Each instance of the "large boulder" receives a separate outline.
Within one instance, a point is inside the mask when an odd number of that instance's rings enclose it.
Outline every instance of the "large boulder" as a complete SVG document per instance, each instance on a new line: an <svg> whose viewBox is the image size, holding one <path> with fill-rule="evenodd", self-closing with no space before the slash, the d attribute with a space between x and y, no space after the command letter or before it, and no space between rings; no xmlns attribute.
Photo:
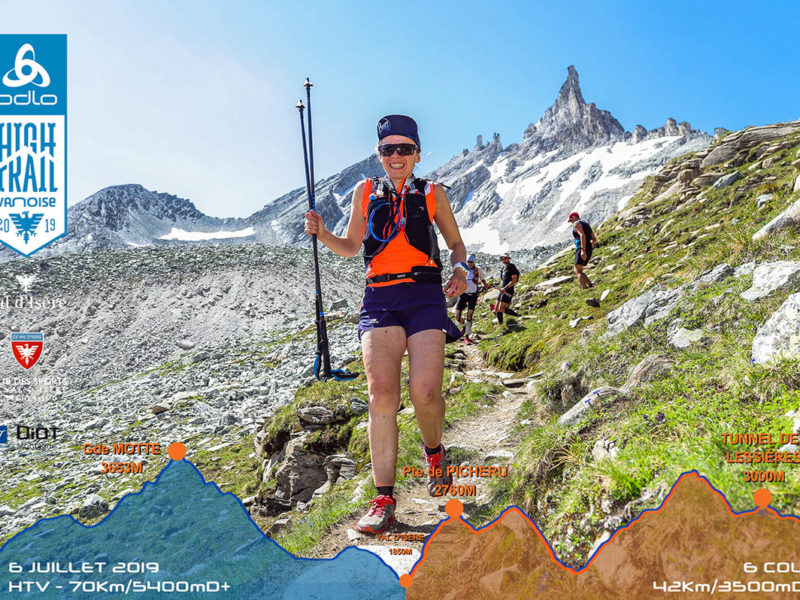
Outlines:
<svg viewBox="0 0 800 600"><path fill-rule="evenodd" d="M96 494L91 494L83 502L79 510L79 517L83 519L91 519L105 514L109 509L108 502L100 496Z"/></svg>
<svg viewBox="0 0 800 600"><path fill-rule="evenodd" d="M607 315L608 323L608 329L604 335L606 339L641 324L647 326L666 317L677 304L685 291L683 286L669 290L663 289L660 285L656 286L647 292L628 301Z"/></svg>
<svg viewBox="0 0 800 600"><path fill-rule="evenodd" d="M722 189L728 187L740 179L741 179L742 175L737 171L733 172L720 178L712 185L716 189Z"/></svg>
<svg viewBox="0 0 800 600"><path fill-rule="evenodd" d="M324 465L327 477L327 482L313 492L313 496L318 497L323 495L328 492L335 483L340 479L352 479L356 474L356 461L343 455L332 455L325 458Z"/></svg>
<svg viewBox="0 0 800 600"><path fill-rule="evenodd" d="M297 412L297 416L303 421L310 424L319 425L328 424L340 420L333 411L323 406L311 406L309 407L300 408Z"/></svg>
<svg viewBox="0 0 800 600"><path fill-rule="evenodd" d="M698 187L704 187L712 184L719 180L724 174L720 172L711 172L709 173L705 173L697 177L693 180L693 184Z"/></svg>
<svg viewBox="0 0 800 600"><path fill-rule="evenodd" d="M788 298L769 318L757 332L752 344L752 360L758 364L764 364L781 357L788 358L800 358L800 293L795 293Z"/></svg>
<svg viewBox="0 0 800 600"><path fill-rule="evenodd" d="M605 337L610 337L618 334L644 322L646 311L659 289L657 285L656 287L641 295L629 300L613 311L609 312L607 316L608 326Z"/></svg>
<svg viewBox="0 0 800 600"><path fill-rule="evenodd" d="M703 285L708 285L716 283L733 275L735 270L727 263L723 263L710 270L705 272L695 279L695 280L692 284L692 289Z"/></svg>
<svg viewBox="0 0 800 600"><path fill-rule="evenodd" d="M754 301L767 296L780 289L787 289L793 291L800 288L800 261L778 261L761 265L755 268L753 275L753 282L751 287L740 294L742 298L749 301Z"/></svg>
<svg viewBox="0 0 800 600"><path fill-rule="evenodd" d="M651 303L648 306L645 314L644 325L648 326L653 323L666 317L678 303L685 291L684 286L668 290L659 290L654 296Z"/></svg>
<svg viewBox="0 0 800 600"><path fill-rule="evenodd" d="M702 330L691 330L681 327L670 334L669 343L674 347L678 349L684 349L699 341L703 338L703 334Z"/></svg>
<svg viewBox="0 0 800 600"><path fill-rule="evenodd" d="M304 448L308 440L307 434L290 440L285 447L285 459L275 475L277 486L275 495L278 499L287 500L294 504L298 502L308 502L312 497L314 492L328 480L325 468L325 457L320 454L308 451Z"/></svg>
<svg viewBox="0 0 800 600"><path fill-rule="evenodd" d="M554 288L569 282L573 280L574 277L570 275L565 275L546 280L535 285L534 285L533 289L537 291L542 291Z"/></svg>
<svg viewBox="0 0 800 600"><path fill-rule="evenodd" d="M673 360L667 357L661 356L648 356L635 366L630 375L622 390L625 391L631 390L639 386L661 378L671 369L674 364Z"/></svg>
<svg viewBox="0 0 800 600"><path fill-rule="evenodd" d="M618 398L623 393L619 389L608 386L603 386L587 394L557 420L560 425L570 426L578 423L590 412L598 409L602 406L608 405Z"/></svg>
<svg viewBox="0 0 800 600"><path fill-rule="evenodd" d="M757 240L766 237L784 229L792 227L800 227L800 200L797 200L784 211L777 216L771 221L765 225L753 235L753 240ZM800 183L800 177L798 177L798 183ZM799 189L797 185L795 187Z"/></svg>

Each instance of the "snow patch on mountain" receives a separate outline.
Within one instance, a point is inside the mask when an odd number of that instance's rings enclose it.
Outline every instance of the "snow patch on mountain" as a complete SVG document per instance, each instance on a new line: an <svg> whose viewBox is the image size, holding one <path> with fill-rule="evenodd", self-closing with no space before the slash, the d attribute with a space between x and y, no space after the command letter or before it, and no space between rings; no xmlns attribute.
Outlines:
<svg viewBox="0 0 800 600"><path fill-rule="evenodd" d="M224 239L241 238L253 236L256 230L252 227L248 227L242 230L234 231L220 231L212 232L188 231L173 227L169 234L162 235L158 239L167 240L190 241L194 242Z"/></svg>

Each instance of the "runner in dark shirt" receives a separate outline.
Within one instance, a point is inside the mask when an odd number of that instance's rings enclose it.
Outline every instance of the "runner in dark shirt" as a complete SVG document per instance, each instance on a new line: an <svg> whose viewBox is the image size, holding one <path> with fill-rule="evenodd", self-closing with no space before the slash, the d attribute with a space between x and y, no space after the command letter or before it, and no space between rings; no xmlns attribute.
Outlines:
<svg viewBox="0 0 800 600"><path fill-rule="evenodd" d="M510 260L510 256L506 253L500 256L504 266L501 271L501 282L500 293L495 310L498 322L502 325L505 312L513 316L517 316L516 312L509 308L514 292L514 288L519 279L520 273L516 266Z"/></svg>
<svg viewBox="0 0 800 600"><path fill-rule="evenodd" d="M583 269L588 263L592 255L593 248L597 243L596 237L591 227L587 221L581 220L577 212L573 212L568 216L568 221L573 224L573 229L572 233L576 247L574 272L581 288L594 287Z"/></svg>

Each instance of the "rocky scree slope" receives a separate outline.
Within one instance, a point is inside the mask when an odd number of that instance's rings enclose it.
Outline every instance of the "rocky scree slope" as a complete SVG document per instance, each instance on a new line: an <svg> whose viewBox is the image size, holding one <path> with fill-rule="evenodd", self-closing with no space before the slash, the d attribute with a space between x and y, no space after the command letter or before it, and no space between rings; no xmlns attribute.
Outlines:
<svg viewBox="0 0 800 600"><path fill-rule="evenodd" d="M274 412L293 399L296 389L311 382L315 346L311 257L308 251L254 244L247 246L212 246L94 251L0 265L0 298L10 300L4 308L5 340L10 332L44 332L44 351L39 363L27 372L14 362L10 352L3 355L3 392L0 421L9 427L9 442L0 453L0 466L4 474L0 489L0 541L39 518L70 512L88 522L101 516L127 491L136 491L165 464L166 456L145 458L145 476L100 474L99 460L79 451L82 443L149 442L166 444L179 439L187 444L190 460L194 460L207 476L245 499L254 466L231 472L230 460L248 461L257 428ZM347 260L322 252L322 276L330 323L329 334L334 365L354 360L359 344L351 318L359 302L363 268L357 259ZM15 425L57 427L57 439L30 449L16 439ZM23 294L16 276L35 277Z"/></svg>
<svg viewBox="0 0 800 600"><path fill-rule="evenodd" d="M11 299L5 314L6 332L0 332L0 339L6 339L9 331L44 332L46 346L35 371L37 377L62 376L68 381L61 391L80 391L176 358L191 349L212 346L229 340L257 338L294 323L313 324L313 277L312 256L306 251L257 244L246 246L210 246L94 251L27 261L11 261L0 266L0 298ZM357 259L344 260L322 251L322 284L329 301L340 300L353 310L360 299L360 286L363 268ZM9 352L0 357L0 367L7 373L23 373ZM16 276L35 277L28 294L23 294ZM4 402L20 393L6 386ZM22 308L14 306L21 296ZM30 393L41 393L34 387Z"/></svg>

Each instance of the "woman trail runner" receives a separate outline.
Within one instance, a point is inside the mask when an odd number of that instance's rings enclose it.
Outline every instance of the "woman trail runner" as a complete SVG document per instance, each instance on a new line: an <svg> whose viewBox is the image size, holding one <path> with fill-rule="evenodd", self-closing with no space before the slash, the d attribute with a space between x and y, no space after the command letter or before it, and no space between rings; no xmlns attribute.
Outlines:
<svg viewBox="0 0 800 600"><path fill-rule="evenodd" d="M448 317L445 298L459 296L467 287L466 251L448 200L441 185L415 177L413 171L420 158L420 142L416 121L405 115L389 115L378 122L378 154L386 173L385 177L368 179L358 184L353 193L350 218L345 236L336 236L326 229L322 217L311 209L305 216L305 232L315 235L335 253L348 257L356 255L363 245L366 268L366 284L359 329L369 393L369 438L373 477L378 494L358 524L358 530L380 534L393 521L397 504L394 493L398 447L398 430L396 416L400 401L402 357L407 350L409 359L409 393L423 442L423 449L428 468L427 489L431 495L444 495L453 478L446 475L447 457L442 442L445 408L441 393L446 339L458 339L460 332ZM450 250L453 273L442 290L441 264L434 222Z"/></svg>

